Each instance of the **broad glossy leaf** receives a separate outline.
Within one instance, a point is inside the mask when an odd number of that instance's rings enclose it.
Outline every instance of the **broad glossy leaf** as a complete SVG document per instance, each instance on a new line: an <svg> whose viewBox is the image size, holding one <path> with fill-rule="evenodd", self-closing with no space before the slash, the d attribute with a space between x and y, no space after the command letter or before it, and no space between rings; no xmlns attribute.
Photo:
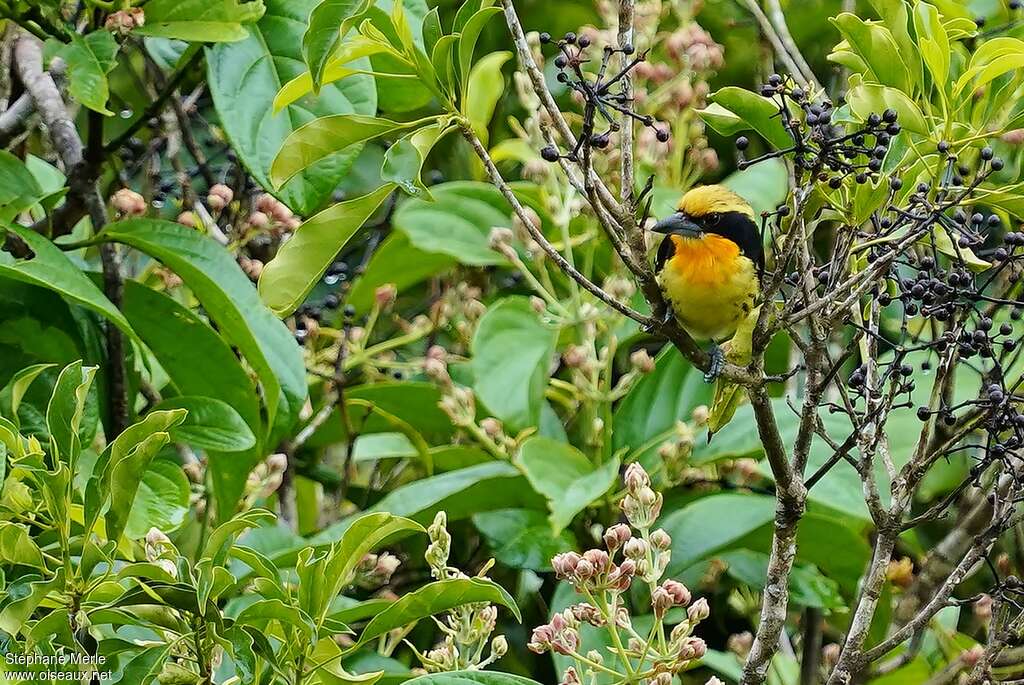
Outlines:
<svg viewBox="0 0 1024 685"><path fill-rule="evenodd" d="M362 645L394 629L399 628L459 606L476 603L489 603L501 605L509 609L517 621L521 621L521 615L515 601L501 586L487 579L475 578L457 578L433 582L415 591L406 594L372 619L366 626L355 645L348 650L353 651Z"/></svg>
<svg viewBox="0 0 1024 685"><path fill-rule="evenodd" d="M6 221L13 221L17 215L29 208L48 194L42 187L38 180L28 167L26 163L7 151L0 151L0 218Z"/></svg>
<svg viewBox="0 0 1024 685"><path fill-rule="evenodd" d="M900 55L900 51L890 30L881 24L866 21L850 13L843 13L831 20L853 49L866 63L875 82L905 91L910 89L910 79L909 70Z"/></svg>
<svg viewBox="0 0 1024 685"><path fill-rule="evenodd" d="M114 114L106 108L109 97L109 87L107 75L116 65L116 57L119 47L112 32L101 28L83 36L75 33L71 33L71 42L60 49L57 55L67 63L70 93L78 101L90 109L108 116ZM150 4L159 3L159 0L154 0ZM150 18L147 11L147 25Z"/></svg>
<svg viewBox="0 0 1024 685"><path fill-rule="evenodd" d="M917 104L900 90L875 84L861 83L847 92L847 101L851 110L861 121L866 120L871 113L880 113L890 108L898 112L900 125L908 131L925 135L931 134L931 130Z"/></svg>
<svg viewBox="0 0 1024 685"><path fill-rule="evenodd" d="M393 221L394 227L408 236L412 245L424 251L449 255L462 263L476 266L504 264L506 259L490 247L490 232L495 227L511 226L511 211L503 196L490 184L460 181L441 184L430 188L433 201L412 199L402 203L396 212Z"/></svg>
<svg viewBox="0 0 1024 685"><path fill-rule="evenodd" d="M82 448L79 435L86 403L86 398L97 371L97 367L83 367L81 361L76 361L63 369L57 378L51 398L46 411L46 422L50 437L53 459L67 465L70 469L74 469Z"/></svg>
<svg viewBox="0 0 1024 685"><path fill-rule="evenodd" d="M540 511L524 509L506 509L490 512L483 512L473 516L473 523L487 540L496 559L507 566L513 568L540 571L550 571L550 559L558 553L578 548L574 536L568 530L553 535L549 519Z"/></svg>
<svg viewBox="0 0 1024 685"><path fill-rule="evenodd" d="M469 100L469 85L471 81L471 73L475 66L473 62L474 53L481 34L487 23L496 15L501 13L501 8L491 7L492 1L486 0L480 9L472 14L458 32L461 36L458 43L459 77L462 81L462 93L464 99Z"/></svg>
<svg viewBox="0 0 1024 685"><path fill-rule="evenodd" d="M247 35L246 25L256 21L263 15L265 8L262 0L243 2L239 0L149 0L145 6L145 24L133 31L138 34L197 42L227 42L244 40Z"/></svg>
<svg viewBox="0 0 1024 685"><path fill-rule="evenodd" d="M371 307L376 289L383 284L392 284L402 293L436 275L446 272L457 264L457 260L449 255L424 251L413 246L405 233L392 232L374 253L364 273L354 284L347 300L359 312L366 312Z"/></svg>
<svg viewBox="0 0 1024 685"><path fill-rule="evenodd" d="M221 400L210 397L196 396L179 396L165 400L154 406L153 410L185 409L188 413L184 421L170 431L172 439L190 444L201 449L225 452L238 452L248 450L256 445L256 439L251 429L232 406Z"/></svg>
<svg viewBox="0 0 1024 685"><path fill-rule="evenodd" d="M82 305L106 317L130 336L135 337L126 319L91 280L57 247L45 237L26 227L13 224L1 226L17 234L33 252L33 256L26 259L13 259L9 253L0 251L0 276L4 276L52 290L68 300Z"/></svg>
<svg viewBox="0 0 1024 685"><path fill-rule="evenodd" d="M153 353L179 394L215 398L227 404L240 415L253 434L261 437L265 431L260 413L257 388L229 345L212 327L193 312L169 297L134 281L126 281L122 309L134 329ZM212 451L207 454L219 511L231 511L242 491L248 472L264 457L258 447L247 451L228 454Z"/></svg>
<svg viewBox="0 0 1024 685"><path fill-rule="evenodd" d="M939 12L933 5L926 3L918 3L914 9L913 19L920 53L931 74L936 88L941 90L948 91L948 80L950 64L950 46L949 37L943 24Z"/></svg>
<svg viewBox="0 0 1024 685"><path fill-rule="evenodd" d="M417 480L394 490L376 504L372 510L386 512L412 519L427 525L440 510L445 510L450 521L461 520L485 511L513 508L541 509L545 507L543 498L535 493L517 468L508 463L495 461ZM326 529L310 540L316 545L339 539L355 519L348 519Z"/></svg>
<svg viewBox="0 0 1024 685"><path fill-rule="evenodd" d="M219 117L234 150L259 184L301 215L310 215L322 207L348 172L359 151L358 147L323 160L277 190L270 180L271 164L289 135L299 127L317 117L345 113L373 115L378 105L372 77L357 74L322 89L319 95L300 98L278 113L274 113L272 101L283 85L306 71L301 52L301 40L310 12L317 0L268 0L266 13L259 22L247 28L242 40L210 49L207 56L210 88ZM366 69L368 62L358 61L353 66Z"/></svg>
<svg viewBox="0 0 1024 685"><path fill-rule="evenodd" d="M42 553L37 544L33 540L25 526L8 521L0 521L0 560L7 564L19 566L27 566L40 569L44 568Z"/></svg>
<svg viewBox="0 0 1024 685"><path fill-rule="evenodd" d="M515 457L515 461L523 470L532 487L547 498L551 512L550 522L555 532L559 532L569 525L577 514L605 495L617 480L620 460L612 459L601 465L595 465L589 459L573 446L547 438L536 436L526 440Z"/></svg>
<svg viewBox="0 0 1024 685"><path fill-rule="evenodd" d="M373 39L359 35L353 35L332 55L324 68L321 85L335 82L365 71L369 65L363 62L355 63L360 59L393 50L390 46ZM314 91L312 75L308 72L303 72L283 85L275 97L273 110L275 114Z"/></svg>
<svg viewBox="0 0 1024 685"><path fill-rule="evenodd" d="M671 437L676 422L688 420L697 406L710 404L713 387L703 382L702 374L694 369L673 346L667 346L656 358L655 370L639 380L617 406L613 418L613 448L616 452L624 448L631 449L629 460L640 460L649 468L654 467L658 445Z"/></svg>
<svg viewBox="0 0 1024 685"><path fill-rule="evenodd" d="M503 66L512 56L512 52L502 51L485 56L475 63L469 73L463 112L469 120L474 131L486 146L489 137L488 128L498 103L505 92L505 82L501 71Z"/></svg>
<svg viewBox="0 0 1024 685"><path fill-rule="evenodd" d="M433 118L401 123L385 119L355 114L336 114L315 119L298 128L286 138L271 166L270 179L275 187L279 187L296 175L328 157L360 143L366 142L387 134L393 134L431 123Z"/></svg>
<svg viewBox="0 0 1024 685"><path fill-rule="evenodd" d="M125 526L125 534L128 539L141 539L154 527L166 533L173 531L180 527L189 511L191 490L189 481L179 464L172 459L157 457L144 472Z"/></svg>
<svg viewBox="0 0 1024 685"><path fill-rule="evenodd" d="M301 304L335 259L338 253L394 190L394 184L385 184L370 194L334 205L305 221L281 247L274 258L265 267L259 279L259 291L262 299L275 314L282 317L290 314Z"/></svg>
<svg viewBox="0 0 1024 685"><path fill-rule="evenodd" d="M774 498L762 495L722 493L701 498L663 517L659 524L672 538L672 558L666 573L670 577L678 576L686 569L774 520L776 504Z"/></svg>
<svg viewBox="0 0 1024 685"><path fill-rule="evenodd" d="M0 401L4 401L0 408L0 415L9 417L17 426L17 415L21 401L31 385L42 373L54 367L56 364L42 363L24 368L15 374L0 393Z"/></svg>
<svg viewBox="0 0 1024 685"><path fill-rule="evenodd" d="M308 26L302 37L302 53L311 74L315 90L319 90L326 65L341 41L341 27L349 18L361 13L373 4L373 0L324 0L316 5L309 16Z"/></svg>
<svg viewBox="0 0 1024 685"><path fill-rule="evenodd" d="M105 518L107 538L117 542L125 528L144 474L161 448L171 440L166 431L184 420L186 412L180 409L164 412L152 412L141 421L129 427L112 442L107 452L108 458L100 460L103 470L100 482L100 496L109 495L109 506Z"/></svg>
<svg viewBox="0 0 1024 685"><path fill-rule="evenodd" d="M184 226L166 221L138 219L112 223L103 231L106 237L133 246L167 265L181 277L212 316L227 340L239 349L258 374L266 397L270 425L279 433L291 427L305 401L307 392L304 363L300 351L288 329L262 304L255 289L229 252L214 241Z"/></svg>
<svg viewBox="0 0 1024 685"><path fill-rule="evenodd" d="M745 89L730 86L721 89L712 96L712 102L735 114L746 124L746 128L752 129L778 149L789 147L793 141L785 130L778 115L778 107L770 100Z"/></svg>
<svg viewBox="0 0 1024 685"><path fill-rule="evenodd" d="M971 56L971 61L961 77L957 80L954 91L958 95L962 93L967 86L973 84L975 89L983 87L1000 76L1011 71L1024 67L1024 41L1010 37L997 37L983 43Z"/></svg>
<svg viewBox="0 0 1024 685"><path fill-rule="evenodd" d="M422 167L428 155L441 138L454 128L446 121L441 121L436 124L421 128L399 140L390 146L385 155L381 171L382 180L397 184L407 193L414 196L424 193L429 200L433 197L421 180Z"/></svg>
<svg viewBox="0 0 1024 685"><path fill-rule="evenodd" d="M472 342L474 383L473 387L478 397L488 409L514 431L537 425L547 386L549 365L554 351L555 332L543 323L524 297L508 297L491 306L479 323Z"/></svg>
<svg viewBox="0 0 1024 685"><path fill-rule="evenodd" d="M763 212L775 211L787 198L789 178L786 164L779 159L769 159L758 163L742 171L736 171L725 178L721 183L749 201L757 217Z"/></svg>

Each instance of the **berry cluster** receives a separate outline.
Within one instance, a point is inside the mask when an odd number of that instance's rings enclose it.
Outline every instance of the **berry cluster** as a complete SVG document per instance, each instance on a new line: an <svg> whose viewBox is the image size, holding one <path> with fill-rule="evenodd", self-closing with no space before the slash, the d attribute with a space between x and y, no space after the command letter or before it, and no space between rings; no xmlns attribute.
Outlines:
<svg viewBox="0 0 1024 685"><path fill-rule="evenodd" d="M637 114L633 109L632 97L622 88L623 79L646 59L646 53L637 54L633 46L627 45L620 48L605 47L595 76L584 70L592 61L589 54L592 44L590 37L570 32L556 42L548 33L541 34L540 39L545 46L554 43L558 50L554 63L557 69L557 80L578 95L584 103L582 132L573 150L564 155L556 146L547 146L541 150L542 158L549 162L556 162L564 158L577 163L590 154L591 149L603 150L610 146L612 134L620 130L618 116L625 115L654 130L659 141L666 144L671 136L666 126L659 126L654 117ZM622 69L613 74L609 73L612 58L617 55L633 58ZM603 130L598 130L598 117L604 122Z"/></svg>

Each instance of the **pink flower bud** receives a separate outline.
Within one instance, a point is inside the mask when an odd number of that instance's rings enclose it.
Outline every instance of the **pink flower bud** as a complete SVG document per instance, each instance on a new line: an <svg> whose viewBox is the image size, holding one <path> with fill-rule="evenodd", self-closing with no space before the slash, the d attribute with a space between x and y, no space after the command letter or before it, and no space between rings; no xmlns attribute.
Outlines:
<svg viewBox="0 0 1024 685"><path fill-rule="evenodd" d="M195 214L190 211L186 211L179 214L176 221L180 224L190 228L196 228L197 224Z"/></svg>
<svg viewBox="0 0 1024 685"><path fill-rule="evenodd" d="M632 538L624 545L624 555L630 559L641 559L647 554L648 546L646 542L640 538Z"/></svg>
<svg viewBox="0 0 1024 685"><path fill-rule="evenodd" d="M631 539L632 535L630 528L624 524L617 524L606 529L603 538L606 546L609 552L615 552L625 543Z"/></svg>
<svg viewBox="0 0 1024 685"><path fill-rule="evenodd" d="M147 208L145 199L138 193L128 188L122 188L115 192L111 199L111 204L119 214L126 216L136 216L144 214Z"/></svg>
<svg viewBox="0 0 1024 685"><path fill-rule="evenodd" d="M249 226L255 229L264 229L270 225L270 219L268 215L260 210L250 215L247 222Z"/></svg>
<svg viewBox="0 0 1024 685"><path fill-rule="evenodd" d="M484 432L488 437L495 438L502 434L503 429L501 421L493 417L489 417L484 419L479 423Z"/></svg>
<svg viewBox="0 0 1024 685"><path fill-rule="evenodd" d="M975 666L981 659L984 655L984 648L980 645L976 645L961 653L960 658L961 660L966 666L971 667Z"/></svg>
<svg viewBox="0 0 1024 685"><path fill-rule="evenodd" d="M583 559L576 565L575 574L580 580L586 580L592 577L595 573L595 569L593 564L585 559Z"/></svg>
<svg viewBox="0 0 1024 685"><path fill-rule="evenodd" d="M690 606L687 612L688 618L693 623L697 623L709 617L710 611L709 604L705 598L700 598Z"/></svg>
<svg viewBox="0 0 1024 685"><path fill-rule="evenodd" d="M664 582L662 586L671 597L675 606L685 606L689 604L691 600L691 593L683 584L677 581L669 579Z"/></svg>
<svg viewBox="0 0 1024 685"><path fill-rule="evenodd" d="M581 559L577 553L573 552L557 554L550 562L558 578L565 578L575 574L578 565Z"/></svg>
<svg viewBox="0 0 1024 685"><path fill-rule="evenodd" d="M264 193L257 198L255 205L258 210L268 215L272 214L274 207L279 203L272 195Z"/></svg>
<svg viewBox="0 0 1024 685"><path fill-rule="evenodd" d="M663 617L668 610L673 606L673 600L670 594L662 587L658 587L651 593L651 603L654 614L658 618Z"/></svg>
<svg viewBox="0 0 1024 685"><path fill-rule="evenodd" d="M668 549L671 545L671 538L667 532L662 529L657 529L650 534L650 542L658 549L663 551Z"/></svg>
<svg viewBox="0 0 1024 685"><path fill-rule="evenodd" d="M629 492L634 494L642 488L650 486L650 479L644 468L637 462L633 462L626 470L624 477L624 483Z"/></svg>
<svg viewBox="0 0 1024 685"><path fill-rule="evenodd" d="M680 660L687 661L703 658L707 651L707 646L703 639L695 637L690 637L685 640L680 649L679 656Z"/></svg>
<svg viewBox="0 0 1024 685"><path fill-rule="evenodd" d="M631 354L630 359L632 366L641 373L648 374L655 370L655 362L646 349L640 349Z"/></svg>
<svg viewBox="0 0 1024 685"><path fill-rule="evenodd" d="M375 291L375 300L379 307L385 308L391 305L397 297L397 288L393 283L388 283L378 287Z"/></svg>
<svg viewBox="0 0 1024 685"><path fill-rule="evenodd" d="M224 209L228 204L221 196L213 194L209 194L206 199L207 206L216 213Z"/></svg>
<svg viewBox="0 0 1024 685"><path fill-rule="evenodd" d="M593 565L595 572L600 573L608 570L611 564L609 554L603 550L599 549L591 549L584 552L583 559Z"/></svg>

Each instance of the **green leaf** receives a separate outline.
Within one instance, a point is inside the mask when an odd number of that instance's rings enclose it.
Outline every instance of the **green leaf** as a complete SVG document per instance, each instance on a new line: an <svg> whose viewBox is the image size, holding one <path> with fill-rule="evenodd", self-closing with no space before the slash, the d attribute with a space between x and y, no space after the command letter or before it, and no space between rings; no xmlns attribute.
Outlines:
<svg viewBox="0 0 1024 685"><path fill-rule="evenodd" d="M936 88L943 91L949 90L947 80L949 75L950 61L950 45L949 38L938 11L934 6L922 1L915 6L913 19L920 53L931 74Z"/></svg>
<svg viewBox="0 0 1024 685"><path fill-rule="evenodd" d="M78 101L90 109L108 116L114 115L106 107L109 96L109 88L107 76L116 65L116 57L119 47L112 33L106 30L97 30L83 36L75 33L71 34L71 43L63 46L57 55L67 63L70 94ZM149 20L147 5L147 26Z"/></svg>
<svg viewBox="0 0 1024 685"><path fill-rule="evenodd" d="M0 152L0 217L5 221L13 221L17 215L33 206L48 194L42 187L27 165L14 155L5 150Z"/></svg>
<svg viewBox="0 0 1024 685"><path fill-rule="evenodd" d="M573 446L544 437L534 436L525 441L515 457L515 463L521 467L533 488L547 498L551 512L550 523L556 533L568 526L576 515L595 501L603 497L614 484L618 476L619 460L613 459L601 465L595 465L584 455Z"/></svg>
<svg viewBox="0 0 1024 685"><path fill-rule="evenodd" d="M171 298L135 281L126 281L122 304L122 310L132 326L152 352L180 395L215 398L227 404L243 419L253 434L262 435L264 431L256 386L226 341L200 317ZM247 451L228 454L212 451L206 452L219 511L232 511L243 490L248 473L264 456L258 446Z"/></svg>
<svg viewBox="0 0 1024 685"><path fill-rule="evenodd" d="M505 93L505 82L501 71L503 66L512 56L512 52L502 51L485 56L474 64L469 74L465 99L462 109L477 136L486 145L489 138L488 128L498 102Z"/></svg>
<svg viewBox="0 0 1024 685"><path fill-rule="evenodd" d="M655 370L641 378L618 404L613 417L613 452L627 448L632 449L628 460L639 460L649 467L654 467L658 445L671 438L677 421L687 421L696 407L709 404L711 400L711 388L674 347L668 346L657 356Z"/></svg>
<svg viewBox="0 0 1024 685"><path fill-rule="evenodd" d="M416 121L401 123L374 117L355 114L336 114L315 119L297 129L286 138L270 168L270 180L275 187L279 187L296 175L324 159L353 146L388 134L392 134L425 125L434 121L433 117Z"/></svg>
<svg viewBox="0 0 1024 685"><path fill-rule="evenodd" d="M317 0L268 0L266 13L258 23L247 28L239 42L214 46L207 55L209 85L221 124L243 164L258 183L299 214L307 217L320 209L349 171L360 150L358 146L323 160L278 189L270 181L271 163L291 133L314 118L331 114L374 114L378 106L373 77L366 75L354 75L322 89L318 97L300 97L279 113L274 112L273 99L284 84L305 73L300 41L310 12ZM369 66L365 59L351 64L353 68L365 69Z"/></svg>
<svg viewBox="0 0 1024 685"><path fill-rule="evenodd" d="M458 43L459 74L462 84L462 92L464 101L469 99L469 85L471 81L471 72L474 67L473 58L477 44L485 26L493 17L502 12L501 8L486 6L492 3L488 0L481 9L472 14L462 27L457 32L461 34Z"/></svg>
<svg viewBox="0 0 1024 685"><path fill-rule="evenodd" d="M228 42L245 40L247 34L246 24L258 21L266 9L262 0L243 2L239 0L149 0L145 6L145 25L134 30L137 34L197 42Z"/></svg>
<svg viewBox="0 0 1024 685"><path fill-rule="evenodd" d="M277 621L283 626L291 626L299 629L306 639L310 639L314 632L314 626L310 617L296 607L290 606L277 599L261 599L245 607L235 619L235 625L249 625L263 630L270 621Z"/></svg>
<svg viewBox="0 0 1024 685"><path fill-rule="evenodd" d="M0 252L0 275L27 283L40 286L56 292L69 301L80 304L110 320L128 335L134 338L134 334L126 319L91 280L57 247L45 237L27 227L11 224L0 226L15 233L26 243L34 254L28 259L13 259L7 252Z"/></svg>
<svg viewBox="0 0 1024 685"><path fill-rule="evenodd" d="M397 488L374 505L373 510L410 518L422 524L428 524L438 511L445 510L450 521L461 520L486 511L513 508L527 508L540 509L545 507L544 500L534 492L517 468L506 462L493 461L414 481ZM323 544L339 539L355 519L349 518L329 527L311 539L312 544Z"/></svg>
<svg viewBox="0 0 1024 685"><path fill-rule="evenodd" d="M32 539L26 527L9 521L0 521L0 560L6 564L26 566L41 569L45 568L42 553L38 546Z"/></svg>
<svg viewBox="0 0 1024 685"><path fill-rule="evenodd" d="M230 253L214 241L182 225L158 220L136 219L109 224L104 230L103 236L139 249L165 264L182 278L214 319L226 339L239 349L258 374L267 404L268 423L279 434L292 426L305 402L307 389L304 364L301 353L288 329L262 304L255 289Z"/></svg>
<svg viewBox="0 0 1024 685"><path fill-rule="evenodd" d="M433 186L430 190L433 201L414 199L402 203L393 217L393 226L408 236L413 246L427 252L450 255L464 264L481 266L507 263L506 259L490 247L490 234L493 227L511 227L511 210L501 193L490 184L474 182L451 182Z"/></svg>
<svg viewBox="0 0 1024 685"><path fill-rule="evenodd" d="M823 609L826 615L846 607L845 603L839 593L837 584L811 565L795 565L789 578L790 601L797 605ZM769 563L769 555L745 549L734 549L721 554L718 558L728 566L728 574L757 591L763 591Z"/></svg>
<svg viewBox="0 0 1024 685"><path fill-rule="evenodd" d="M107 539L118 541L125 528L144 474L161 448L169 442L168 429L181 423L187 414L183 409L163 412L152 412L139 422L125 429L111 444L107 451L100 488L101 496L105 494L109 497L110 505L105 517Z"/></svg>
<svg viewBox="0 0 1024 685"><path fill-rule="evenodd" d="M473 516L473 523L487 540L496 559L510 568L544 571L550 570L550 559L560 552L578 548L574 536L568 530L553 535L550 522L541 511L523 509L505 509L491 512L483 512Z"/></svg>
<svg viewBox="0 0 1024 685"><path fill-rule="evenodd" d="M831 20L852 48L869 68L869 75L877 83L904 91L910 91L910 77L908 68L900 56L900 52L892 33L882 24L863 20L851 13L842 13Z"/></svg>
<svg viewBox="0 0 1024 685"><path fill-rule="evenodd" d="M235 452L248 450L256 445L256 439L251 429L233 407L222 400L211 397L193 396L178 396L163 401L153 407L153 411L177 409L185 409L188 413L184 421L170 431L172 439L192 445L201 449L225 452Z"/></svg>
<svg viewBox="0 0 1024 685"><path fill-rule="evenodd" d="M157 457L150 464L143 474L141 481L125 525L125 536L129 539L135 540L143 538L152 527L167 533L180 527L189 511L191 488L190 483L180 465L173 459Z"/></svg>
<svg viewBox="0 0 1024 685"><path fill-rule="evenodd" d="M521 622L521 615L513 598L499 585L487 579L477 578L457 578L437 581L406 594L372 619L367 625L356 643L346 651L353 652L364 644L395 629L466 604L483 603L499 604L509 609L517 620Z"/></svg>
<svg viewBox="0 0 1024 685"><path fill-rule="evenodd" d="M398 184L407 193L414 196L424 194L429 200L433 197L421 180L422 167L432 149L453 127L443 120L436 124L421 128L401 139L389 147L385 155L381 173L382 180Z"/></svg>
<svg viewBox="0 0 1024 685"><path fill-rule="evenodd" d="M365 312L369 310L373 302L375 290L383 284L393 284L400 294L434 276L447 271L456 265L457 261L449 255L424 251L413 246L405 233L392 232L380 245L371 258L364 273L353 285L348 301L358 312Z"/></svg>
<svg viewBox="0 0 1024 685"><path fill-rule="evenodd" d="M454 671L424 675L405 682L410 685L538 685L537 681L517 675L494 671Z"/></svg>
<svg viewBox="0 0 1024 685"><path fill-rule="evenodd" d="M1000 76L1007 73L1024 67L1024 40L1004 36L994 38L983 43L972 55L969 65L955 84L954 93L959 96L973 82L974 89L981 88Z"/></svg>
<svg viewBox="0 0 1024 685"><path fill-rule="evenodd" d="M711 101L737 116L745 124L744 128L753 130L763 137L777 149L783 149L792 146L792 139L786 131L778 115L778 107L770 100L745 89L730 86L721 89L712 96ZM713 121L708 123L714 125Z"/></svg>
<svg viewBox="0 0 1024 685"><path fill-rule="evenodd" d="M548 370L554 350L555 331L543 324L525 297L510 297L501 300L490 308L480 320L472 341L472 368L474 375L473 389L484 405L513 431L538 424L548 380Z"/></svg>
<svg viewBox="0 0 1024 685"><path fill-rule="evenodd" d="M852 112L862 121L866 120L871 113L880 113L890 108L898 112L900 125L906 130L924 135L930 135L932 131L917 104L902 91L892 88L875 84L862 83L849 90L847 94L847 101Z"/></svg>
<svg viewBox="0 0 1024 685"><path fill-rule="evenodd" d="M671 577L676 577L688 568L721 550L729 548L733 543L774 520L776 503L773 497L751 494L738 494L724 493L701 498L666 516L660 521L660 526L672 537L671 560L666 573Z"/></svg>
<svg viewBox="0 0 1024 685"><path fill-rule="evenodd" d="M50 437L53 460L62 462L73 470L82 448L79 435L86 402L86 398L97 371L97 367L83 367L81 361L76 361L64 368L58 376L46 413L46 423Z"/></svg>
<svg viewBox="0 0 1024 685"><path fill-rule="evenodd" d="M323 211L304 222L264 268L259 280L259 291L263 300L274 313L282 317L291 314L304 300L326 271L339 252L394 190L394 184L386 184L368 195L337 204Z"/></svg>
<svg viewBox="0 0 1024 685"><path fill-rule="evenodd" d="M391 54L391 46L361 35L355 35L346 39L345 43L336 50L325 66L320 86L342 80L365 71L370 66L359 59L383 53ZM275 114L314 91L313 79L309 71L299 74L283 85L274 98L273 109Z"/></svg>
<svg viewBox="0 0 1024 685"><path fill-rule="evenodd" d="M326 616L334 599L346 585L350 583L353 572L364 556L392 537L410 532L425 532L421 525L409 519L382 512L361 515L351 523L341 538L324 557L314 559L309 553L300 557L300 563L296 570L302 581L299 597L300 604L309 615L319 620ZM310 571L324 573L322 577L315 580ZM308 587L315 582L321 587Z"/></svg>
<svg viewBox="0 0 1024 685"><path fill-rule="evenodd" d="M6 409L0 412L0 416L10 416L12 422L17 428L18 422L18 411L21 401L31 385L42 373L56 366L56 364L46 363L41 363L24 368L15 373L0 392L0 402L6 405Z"/></svg>
<svg viewBox="0 0 1024 685"><path fill-rule="evenodd" d="M364 12L373 4L372 0L324 0L316 5L309 16L308 26L302 37L302 53L311 74L313 87L318 91L323 82L322 78L328 61L341 41L341 27L349 18Z"/></svg>
<svg viewBox="0 0 1024 685"><path fill-rule="evenodd" d="M756 216L760 216L762 212L773 212L787 199L789 179L786 164L779 158L762 161L742 171L736 171L725 178L721 183L748 201L751 205Z"/></svg>
<svg viewBox="0 0 1024 685"><path fill-rule="evenodd" d="M123 683L127 685L138 683L151 683L160 673L169 655L173 645L168 644L148 647L143 649L128 661L120 672L120 677L110 681L114 683Z"/></svg>

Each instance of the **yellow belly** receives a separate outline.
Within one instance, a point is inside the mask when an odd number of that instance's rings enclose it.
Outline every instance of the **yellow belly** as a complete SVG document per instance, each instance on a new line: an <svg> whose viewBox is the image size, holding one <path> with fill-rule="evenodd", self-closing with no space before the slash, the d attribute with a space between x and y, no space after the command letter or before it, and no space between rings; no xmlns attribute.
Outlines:
<svg viewBox="0 0 1024 685"><path fill-rule="evenodd" d="M691 250L681 246L675 256L667 261L657 278L682 327L696 339L722 341L731 338L739 325L753 309L759 290L759 281L756 267L752 261L739 253L713 249L701 249L695 244Z"/></svg>

